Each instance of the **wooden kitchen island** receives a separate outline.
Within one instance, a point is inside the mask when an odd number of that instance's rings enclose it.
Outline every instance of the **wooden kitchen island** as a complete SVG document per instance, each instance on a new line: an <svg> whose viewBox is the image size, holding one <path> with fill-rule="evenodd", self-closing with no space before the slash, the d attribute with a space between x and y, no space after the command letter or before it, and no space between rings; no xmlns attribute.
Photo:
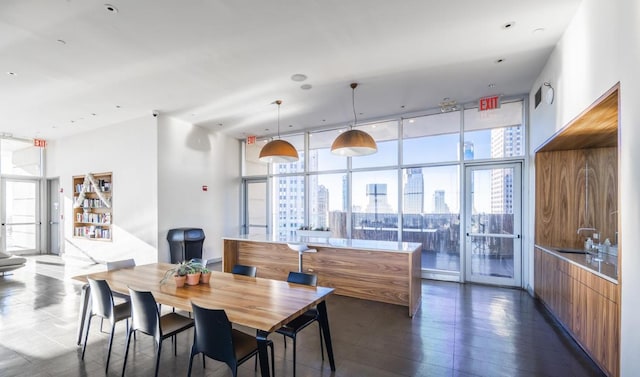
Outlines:
<svg viewBox="0 0 640 377"><path fill-rule="evenodd" d="M303 272L318 275L318 286L331 287L335 289L335 294L400 305L408 307L409 316L413 316L419 307L421 299L421 243L415 243L329 238L295 237L290 240L275 240L266 235L244 235L235 237L224 237L223 268L224 272L230 272L235 264L256 265L258 277L282 280L286 280L290 271L298 271L299 265L298 252L290 248L289 244L304 244L317 251L312 253L303 253Z"/></svg>

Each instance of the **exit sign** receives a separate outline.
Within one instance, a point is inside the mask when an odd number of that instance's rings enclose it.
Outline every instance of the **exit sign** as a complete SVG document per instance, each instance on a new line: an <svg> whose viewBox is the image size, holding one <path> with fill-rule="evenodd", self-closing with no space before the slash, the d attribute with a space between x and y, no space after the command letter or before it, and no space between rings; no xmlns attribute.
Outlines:
<svg viewBox="0 0 640 377"><path fill-rule="evenodd" d="M248 136L246 140L247 145L252 145L256 143L256 136Z"/></svg>
<svg viewBox="0 0 640 377"><path fill-rule="evenodd" d="M34 146L37 147L43 148L46 147L46 140L42 139L34 139Z"/></svg>
<svg viewBox="0 0 640 377"><path fill-rule="evenodd" d="M484 111L489 110L496 109L500 107L500 96L493 96L489 97L485 97L480 99L479 102L479 111Z"/></svg>

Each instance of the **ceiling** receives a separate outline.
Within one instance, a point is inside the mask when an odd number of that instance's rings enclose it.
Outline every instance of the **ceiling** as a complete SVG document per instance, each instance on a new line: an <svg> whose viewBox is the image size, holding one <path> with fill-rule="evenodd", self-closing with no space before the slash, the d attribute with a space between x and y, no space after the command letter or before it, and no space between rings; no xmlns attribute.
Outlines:
<svg viewBox="0 0 640 377"><path fill-rule="evenodd" d="M304 129L346 125L353 120L350 82L359 82L355 98L359 121L437 108L446 96L463 104L493 94L511 95L527 93L576 10L580 0L409 0L399 1L377 0L249 0L241 1L227 0L1 0L0 5L0 132L20 137L56 139L125 121L151 115L152 111L240 138L250 135L267 136L277 133L276 99L281 99L281 132L288 133ZM307 75L306 81L293 81L294 73ZM108 1L118 12L109 12L104 2ZM311 89L300 89L306 83Z"/></svg>

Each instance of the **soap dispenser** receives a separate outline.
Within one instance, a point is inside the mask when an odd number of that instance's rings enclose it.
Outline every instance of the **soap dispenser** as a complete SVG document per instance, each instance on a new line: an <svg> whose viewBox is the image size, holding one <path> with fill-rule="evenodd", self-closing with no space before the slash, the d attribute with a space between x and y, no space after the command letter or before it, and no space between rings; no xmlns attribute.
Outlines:
<svg viewBox="0 0 640 377"><path fill-rule="evenodd" d="M590 251L593 247L593 242L591 238L589 237L588 237L585 242L585 250Z"/></svg>

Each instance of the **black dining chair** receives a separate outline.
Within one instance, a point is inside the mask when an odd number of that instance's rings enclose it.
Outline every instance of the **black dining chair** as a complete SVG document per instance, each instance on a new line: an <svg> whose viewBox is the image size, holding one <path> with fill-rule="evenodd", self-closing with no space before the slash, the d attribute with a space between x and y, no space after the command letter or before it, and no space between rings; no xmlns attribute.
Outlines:
<svg viewBox="0 0 640 377"><path fill-rule="evenodd" d="M125 302L121 304L115 305L112 291L105 280L95 280L88 277L91 299L91 309L87 324L81 360L84 360L92 316L97 316L103 319L107 319L111 325L111 329L109 337L109 343L105 371L106 374L108 371L111 352L115 330L115 324L122 320L126 320L129 328L128 320L131 316L131 307L130 302Z"/></svg>
<svg viewBox="0 0 640 377"><path fill-rule="evenodd" d="M124 259L126 260L109 261L106 263L107 271L111 271L125 268L136 267L135 259ZM114 299L121 299L125 301L129 301L130 299L129 295L117 292L112 292L112 296L113 294ZM101 332L103 325L103 319L101 319L100 328Z"/></svg>
<svg viewBox="0 0 640 377"><path fill-rule="evenodd" d="M237 376L237 367L252 357L258 356L258 345L256 337L250 335L238 330L233 329L225 311L220 309L209 309L201 307L196 304L192 303L192 311L194 316L195 324L194 342L193 342L187 376L191 376L192 366L195 355L203 353L203 368L205 365L205 356L227 364L231 370L234 377ZM274 355L273 341L268 340L267 344L271 349L271 373L275 376Z"/></svg>
<svg viewBox="0 0 640 377"><path fill-rule="evenodd" d="M157 348L156 355L155 376L158 376L158 372L162 347L162 341L190 328L194 326L194 320L173 312L161 316L156 301L151 292L139 291L129 288L131 300L131 305L132 323L127 335L127 341L123 365L122 376L125 376L126 365L130 343L132 333L139 331L153 337ZM177 338L173 341L174 355L177 355Z"/></svg>
<svg viewBox="0 0 640 377"><path fill-rule="evenodd" d="M318 322L320 341L320 345L322 360L324 360L323 342L322 331L320 324L318 311L315 307L308 310L279 329L275 331L283 335L285 347L286 349L286 337L292 338L293 344L293 376L295 377L296 373L296 337L299 332L314 322ZM298 272L290 272L286 282L313 286L317 286L317 276L313 274L309 274Z"/></svg>
<svg viewBox="0 0 640 377"><path fill-rule="evenodd" d="M255 266L249 266L247 265L235 264L232 270L232 274L243 275L245 276L256 277L257 269Z"/></svg>

